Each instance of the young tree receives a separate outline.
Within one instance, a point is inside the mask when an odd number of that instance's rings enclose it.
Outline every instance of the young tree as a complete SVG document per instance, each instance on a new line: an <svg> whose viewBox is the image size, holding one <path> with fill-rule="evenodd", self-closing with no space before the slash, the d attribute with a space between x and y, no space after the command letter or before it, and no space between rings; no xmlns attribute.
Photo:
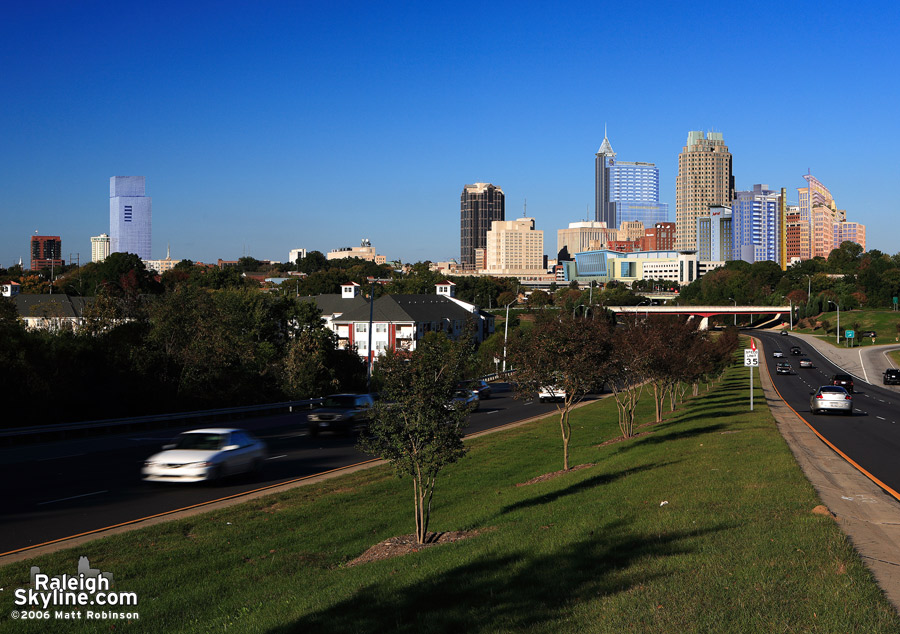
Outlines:
<svg viewBox="0 0 900 634"><path fill-rule="evenodd" d="M512 340L510 358L512 365L516 370L517 396L521 398L533 398L536 391L564 392L563 400L557 405L563 449L563 470L569 470L569 447L572 431L569 416L572 408L589 393L599 391L609 376L608 362L612 348L610 327L605 319L573 318L568 314L542 316L531 330L520 333Z"/></svg>
<svg viewBox="0 0 900 634"><path fill-rule="evenodd" d="M464 377L470 361L471 349L467 341L453 342L441 333L429 333L412 352L389 352L377 362L377 371L382 401L376 404L370 416L370 434L361 438L360 449L389 461L399 477L411 476L413 484L416 541L421 544L426 542L437 477L444 467L460 459L466 452L461 432L469 410L449 406L456 386Z"/></svg>
<svg viewBox="0 0 900 634"><path fill-rule="evenodd" d="M611 377L609 383L618 407L620 428L623 438L629 438L634 435L635 411L650 373L650 355L646 342L649 338L647 322L640 315L633 314L623 317L623 327L617 329L615 336L615 343L610 361Z"/></svg>

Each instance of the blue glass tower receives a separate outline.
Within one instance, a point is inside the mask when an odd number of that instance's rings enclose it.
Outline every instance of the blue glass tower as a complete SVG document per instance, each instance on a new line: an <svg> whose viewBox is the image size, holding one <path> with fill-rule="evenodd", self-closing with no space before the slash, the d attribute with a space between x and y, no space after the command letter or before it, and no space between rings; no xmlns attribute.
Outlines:
<svg viewBox="0 0 900 634"><path fill-rule="evenodd" d="M645 227L653 227L656 223L668 221L668 204L659 202L659 172L654 163L612 161L609 167L609 198L614 209L614 226L619 227L623 221L642 221Z"/></svg>
<svg viewBox="0 0 900 634"><path fill-rule="evenodd" d="M733 253L735 257L750 262L770 260L776 262L780 261L780 234L778 218L779 193L768 189L767 185L756 184L751 191L736 192L732 201Z"/></svg>

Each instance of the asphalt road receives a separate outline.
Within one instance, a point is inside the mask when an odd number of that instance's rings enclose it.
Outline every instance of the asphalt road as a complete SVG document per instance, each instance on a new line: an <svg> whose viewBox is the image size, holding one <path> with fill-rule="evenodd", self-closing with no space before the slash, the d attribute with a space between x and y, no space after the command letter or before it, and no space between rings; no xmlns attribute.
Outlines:
<svg viewBox="0 0 900 634"><path fill-rule="evenodd" d="M854 406L852 417L836 414L812 414L809 407L810 394L822 385L828 385L833 374L848 373L847 369L839 368L821 354L810 344L795 337L766 332L753 332L763 343L760 359L761 366L765 362L776 388L784 400L820 434L850 459L894 491L900 491L900 397L895 387L880 386L881 375L869 376L870 380L879 384L868 384L861 376L855 375L853 396ZM777 375L774 368L778 361L789 361L795 370L793 375ZM812 369L799 369L799 360L802 356L812 359L816 367ZM789 348L798 344L803 352L800 356L790 355ZM773 351L779 349L785 354L783 359L773 358Z"/></svg>
<svg viewBox="0 0 900 634"><path fill-rule="evenodd" d="M248 419L236 425L251 430L268 444L269 456L261 475L232 478L215 485L201 484L145 483L139 478L142 462L181 430L145 432L0 450L0 480L3 492L0 513L0 555L24 548L167 512L350 465L372 458L356 450L354 437L322 434L314 438L307 435L305 413ZM493 398L482 401L480 410L470 415L467 433L473 433L554 411L556 405L514 400L507 384L496 384Z"/></svg>

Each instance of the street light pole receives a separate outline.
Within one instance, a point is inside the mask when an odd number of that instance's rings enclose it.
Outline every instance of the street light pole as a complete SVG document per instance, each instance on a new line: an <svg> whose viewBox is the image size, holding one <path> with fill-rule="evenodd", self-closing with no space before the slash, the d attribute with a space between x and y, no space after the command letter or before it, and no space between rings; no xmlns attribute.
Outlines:
<svg viewBox="0 0 900 634"><path fill-rule="evenodd" d="M837 317L836 338L836 342L839 346L840 340L840 307L838 303L833 301L829 300L829 304L834 304L837 308Z"/></svg>
<svg viewBox="0 0 900 634"><path fill-rule="evenodd" d="M729 300L734 302L735 310L735 312L733 316L734 318L734 325L736 328L736 300L735 300L732 298L728 298Z"/></svg>
<svg viewBox="0 0 900 634"><path fill-rule="evenodd" d="M508 326L509 320L509 307L514 303L516 303L518 298L516 298L506 305L506 315L504 327L504 336L503 359L503 372L506 373L507 347Z"/></svg>
<svg viewBox="0 0 900 634"><path fill-rule="evenodd" d="M371 381L372 369L374 362L374 355L372 350L373 328L374 304L375 300L374 295L374 291L376 283L390 282L390 279L373 278L370 278L371 286L369 302L370 304L370 313L368 327L367 367L367 392L371 392Z"/></svg>

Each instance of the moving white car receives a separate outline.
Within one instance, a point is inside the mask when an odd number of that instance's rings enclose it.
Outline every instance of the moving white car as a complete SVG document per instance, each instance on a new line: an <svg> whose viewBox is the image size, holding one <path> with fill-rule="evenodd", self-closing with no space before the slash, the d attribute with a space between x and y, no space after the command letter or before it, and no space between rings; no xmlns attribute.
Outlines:
<svg viewBox="0 0 900 634"><path fill-rule="evenodd" d="M538 397L541 403L548 401L564 401L566 397L566 391L556 386L547 386L540 389Z"/></svg>
<svg viewBox="0 0 900 634"><path fill-rule="evenodd" d="M266 456L266 445L246 430L231 428L208 428L188 431L177 436L172 443L163 446L163 451L153 455L145 461L142 471L143 480L157 482L195 482L216 480L234 474L258 471L262 466Z"/></svg>

